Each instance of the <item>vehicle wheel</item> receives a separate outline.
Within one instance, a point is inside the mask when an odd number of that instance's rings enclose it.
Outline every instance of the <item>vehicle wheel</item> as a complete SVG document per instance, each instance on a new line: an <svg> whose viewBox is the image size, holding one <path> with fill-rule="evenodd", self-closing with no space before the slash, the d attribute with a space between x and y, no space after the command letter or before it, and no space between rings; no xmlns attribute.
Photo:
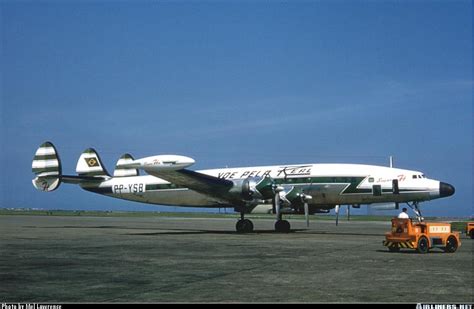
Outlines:
<svg viewBox="0 0 474 309"><path fill-rule="evenodd" d="M470 238L473 239L474 239L474 230L471 230L470 234Z"/></svg>
<svg viewBox="0 0 474 309"><path fill-rule="evenodd" d="M391 252L399 252L400 250L400 248L398 244L394 244L394 245L388 247L388 250Z"/></svg>
<svg viewBox="0 0 474 309"><path fill-rule="evenodd" d="M428 252L429 250L429 246L428 239L424 236L423 236L419 238L417 245L417 249L418 253L424 254Z"/></svg>
<svg viewBox="0 0 474 309"><path fill-rule="evenodd" d="M252 221L248 220L249 219L245 219L243 220L239 220L236 225L236 229L238 233L249 233L253 232L254 227Z"/></svg>
<svg viewBox="0 0 474 309"><path fill-rule="evenodd" d="M457 250L458 246L458 242L455 236L449 236L446 242L446 246L444 250L444 251L448 253L453 253Z"/></svg>
<svg viewBox="0 0 474 309"><path fill-rule="evenodd" d="M277 232L284 233L289 233L291 228L290 224L288 221L284 220L278 220L275 224L275 229Z"/></svg>

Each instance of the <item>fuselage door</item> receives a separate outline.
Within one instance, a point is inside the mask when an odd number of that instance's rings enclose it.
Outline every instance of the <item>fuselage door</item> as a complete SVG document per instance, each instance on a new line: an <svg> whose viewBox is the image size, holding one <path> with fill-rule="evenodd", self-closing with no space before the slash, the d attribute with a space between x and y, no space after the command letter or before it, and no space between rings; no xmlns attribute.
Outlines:
<svg viewBox="0 0 474 309"><path fill-rule="evenodd" d="M399 183L398 179L393 179L392 182L392 190L393 194L400 194L399 187Z"/></svg>
<svg viewBox="0 0 474 309"><path fill-rule="evenodd" d="M373 195L376 196L381 196L382 194L382 189L381 185L373 185Z"/></svg>

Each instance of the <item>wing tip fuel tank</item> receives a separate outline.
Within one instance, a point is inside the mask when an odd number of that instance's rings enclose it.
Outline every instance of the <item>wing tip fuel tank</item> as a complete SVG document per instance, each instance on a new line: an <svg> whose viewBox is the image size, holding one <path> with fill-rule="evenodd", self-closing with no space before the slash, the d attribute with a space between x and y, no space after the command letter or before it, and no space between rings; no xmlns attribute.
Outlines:
<svg viewBox="0 0 474 309"><path fill-rule="evenodd" d="M146 171L178 170L183 169L192 165L195 163L195 160L189 157L178 155L156 155L135 160L126 164L121 166L130 167L143 169Z"/></svg>

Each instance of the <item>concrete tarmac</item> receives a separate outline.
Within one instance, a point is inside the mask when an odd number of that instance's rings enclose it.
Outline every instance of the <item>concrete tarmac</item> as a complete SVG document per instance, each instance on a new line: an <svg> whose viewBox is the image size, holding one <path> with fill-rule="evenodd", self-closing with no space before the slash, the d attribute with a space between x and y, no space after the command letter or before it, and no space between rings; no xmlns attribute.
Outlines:
<svg viewBox="0 0 474 309"><path fill-rule="evenodd" d="M314 220L307 230L303 220L290 220L294 231L288 234L278 234L273 231L274 220L252 219L257 232L243 235L235 233L236 219L222 218L137 217L99 217L15 216L5 215L0 217L0 302L384 302L473 303L473 241L462 235L462 246L452 255L435 248L423 256L410 250L390 254L382 244L384 233L390 230L390 222L341 221L336 228L334 221Z"/></svg>

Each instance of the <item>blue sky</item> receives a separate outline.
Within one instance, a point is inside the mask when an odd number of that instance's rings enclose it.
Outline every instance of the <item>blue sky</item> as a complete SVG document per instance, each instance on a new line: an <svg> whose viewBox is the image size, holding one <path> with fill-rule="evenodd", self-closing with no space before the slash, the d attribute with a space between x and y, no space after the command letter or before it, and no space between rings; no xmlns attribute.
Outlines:
<svg viewBox="0 0 474 309"><path fill-rule="evenodd" d="M137 157L163 153L176 153L193 157L197 162L195 168L292 163L347 162L387 165L389 155L394 155L397 167L423 171L430 177L453 184L457 191L452 198L426 203L423 208L426 215L472 215L472 118L473 81L472 56L472 1L311 1L286 3L257 1L205 2L73 2L29 2L1 1L1 172L0 207L31 207L73 209L154 210L159 208L112 199L84 192L77 187L65 185L50 195L37 192L31 185L31 161L36 148L45 140L53 141L59 150L65 173L73 174L77 158L88 147L96 148L110 171L121 154L128 152Z"/></svg>

